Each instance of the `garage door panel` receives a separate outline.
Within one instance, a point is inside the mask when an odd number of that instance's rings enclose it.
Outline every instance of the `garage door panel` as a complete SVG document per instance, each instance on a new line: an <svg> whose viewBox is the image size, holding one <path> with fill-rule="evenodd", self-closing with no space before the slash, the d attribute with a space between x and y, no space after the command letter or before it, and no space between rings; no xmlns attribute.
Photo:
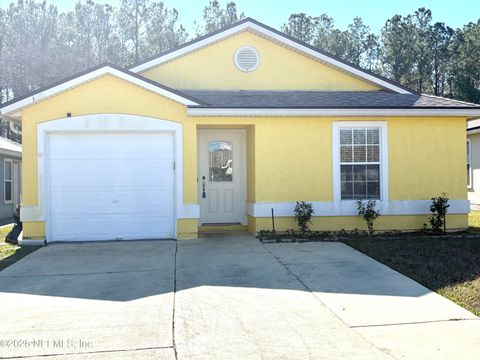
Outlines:
<svg viewBox="0 0 480 360"><path fill-rule="evenodd" d="M173 164L173 160L131 160L123 161L118 159L114 160L84 159L82 160L52 160L50 164L51 186L80 186L84 187L93 186L136 186L165 185L174 186L171 183ZM146 174L145 169L151 169Z"/></svg>
<svg viewBox="0 0 480 360"><path fill-rule="evenodd" d="M164 211L170 213L174 206L174 198L171 188L164 189L132 190L122 190L114 192L93 190L91 191L82 191L82 196L79 198L77 188L63 188L59 189L55 189L51 193L52 210L59 214L66 212L75 213L89 212L93 213L107 210L113 213L120 212L136 212L140 208L151 211ZM162 199L160 203L158 199Z"/></svg>
<svg viewBox="0 0 480 360"><path fill-rule="evenodd" d="M173 238L175 234L175 221L174 172L173 168L174 150L174 138L172 133L134 133L130 134L110 132L106 133L55 133L49 135L48 161L49 207L49 215L50 241L82 241L97 240Z"/></svg>
<svg viewBox="0 0 480 360"><path fill-rule="evenodd" d="M61 241L78 240L78 231L71 231L80 227L88 226L89 232L82 235L82 241L107 240L122 240L174 238L173 231L166 230L171 228L172 217L163 217L133 216L117 214L114 216L110 215L103 218L95 218L91 219L79 218L66 218L68 219L59 218L53 236ZM128 225L130 222L134 222L134 226Z"/></svg>
<svg viewBox="0 0 480 360"><path fill-rule="evenodd" d="M102 154L102 158L109 159L120 159L124 160L133 159L173 159L173 136L169 133L160 134L160 133L151 134L143 133L137 135L133 134L116 134L114 139L105 136L105 133L91 134L83 133L75 134L50 134L50 149L61 148L61 152L51 152L50 159L93 159L98 158L98 154ZM82 147L81 153L77 150Z"/></svg>

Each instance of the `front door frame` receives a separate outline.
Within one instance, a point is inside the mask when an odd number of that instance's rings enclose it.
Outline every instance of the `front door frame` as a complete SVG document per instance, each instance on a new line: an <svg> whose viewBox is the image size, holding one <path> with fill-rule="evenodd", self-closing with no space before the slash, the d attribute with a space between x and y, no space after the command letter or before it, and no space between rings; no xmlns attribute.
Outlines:
<svg viewBox="0 0 480 360"><path fill-rule="evenodd" d="M213 128L202 128L197 130L197 174L198 186L197 186L199 205L199 226L202 226L202 208L201 204L202 198L202 183L201 144L201 137L208 134L212 135L216 135L216 140L221 141L224 134L231 132L239 134L241 148L240 149L240 181L240 188L237 190L241 192L239 197L243 211L240 221L241 225L247 225L246 201L247 195L247 166L246 143L246 129L235 129ZM219 222L222 226L226 223Z"/></svg>

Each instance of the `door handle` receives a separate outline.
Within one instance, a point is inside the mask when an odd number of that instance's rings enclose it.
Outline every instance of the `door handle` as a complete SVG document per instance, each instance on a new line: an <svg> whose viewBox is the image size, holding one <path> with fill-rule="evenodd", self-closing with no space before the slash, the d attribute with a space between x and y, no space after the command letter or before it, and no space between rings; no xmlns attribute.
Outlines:
<svg viewBox="0 0 480 360"><path fill-rule="evenodd" d="M205 192L206 188L206 177L204 176L202 176L202 198L206 198L206 190Z"/></svg>

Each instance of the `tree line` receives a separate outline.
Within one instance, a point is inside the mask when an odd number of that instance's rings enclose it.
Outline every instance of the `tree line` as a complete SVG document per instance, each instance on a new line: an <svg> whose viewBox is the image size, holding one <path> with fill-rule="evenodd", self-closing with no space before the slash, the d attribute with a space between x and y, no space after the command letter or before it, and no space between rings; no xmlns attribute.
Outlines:
<svg viewBox="0 0 480 360"><path fill-rule="evenodd" d="M4 102L57 81L70 75L106 61L123 66L127 66L177 46L189 40L232 24L244 17L233 1L223 5L215 0L211 0L206 3L199 23L195 23L193 33L189 34L181 21L179 12L160 1L146 0L122 0L117 7L88 0L78 2L71 11L60 12L56 6L46 1L30 0L18 0L0 9L0 102ZM282 27L282 31L351 63L399 82L420 92L480 103L480 20L455 30L442 22L433 23L431 10L421 8L407 16L395 15L388 19L379 34L374 34L359 16L344 30L337 29L333 18L325 14L314 16L301 13L290 15Z"/></svg>

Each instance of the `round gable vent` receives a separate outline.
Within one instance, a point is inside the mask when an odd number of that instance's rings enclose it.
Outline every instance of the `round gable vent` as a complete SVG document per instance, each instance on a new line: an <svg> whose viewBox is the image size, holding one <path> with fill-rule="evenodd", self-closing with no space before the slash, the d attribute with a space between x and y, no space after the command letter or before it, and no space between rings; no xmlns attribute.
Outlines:
<svg viewBox="0 0 480 360"><path fill-rule="evenodd" d="M243 46L238 49L235 54L234 58L235 64L239 70L246 72L250 72L256 69L259 63L259 55L256 49L252 47L248 46Z"/></svg>

